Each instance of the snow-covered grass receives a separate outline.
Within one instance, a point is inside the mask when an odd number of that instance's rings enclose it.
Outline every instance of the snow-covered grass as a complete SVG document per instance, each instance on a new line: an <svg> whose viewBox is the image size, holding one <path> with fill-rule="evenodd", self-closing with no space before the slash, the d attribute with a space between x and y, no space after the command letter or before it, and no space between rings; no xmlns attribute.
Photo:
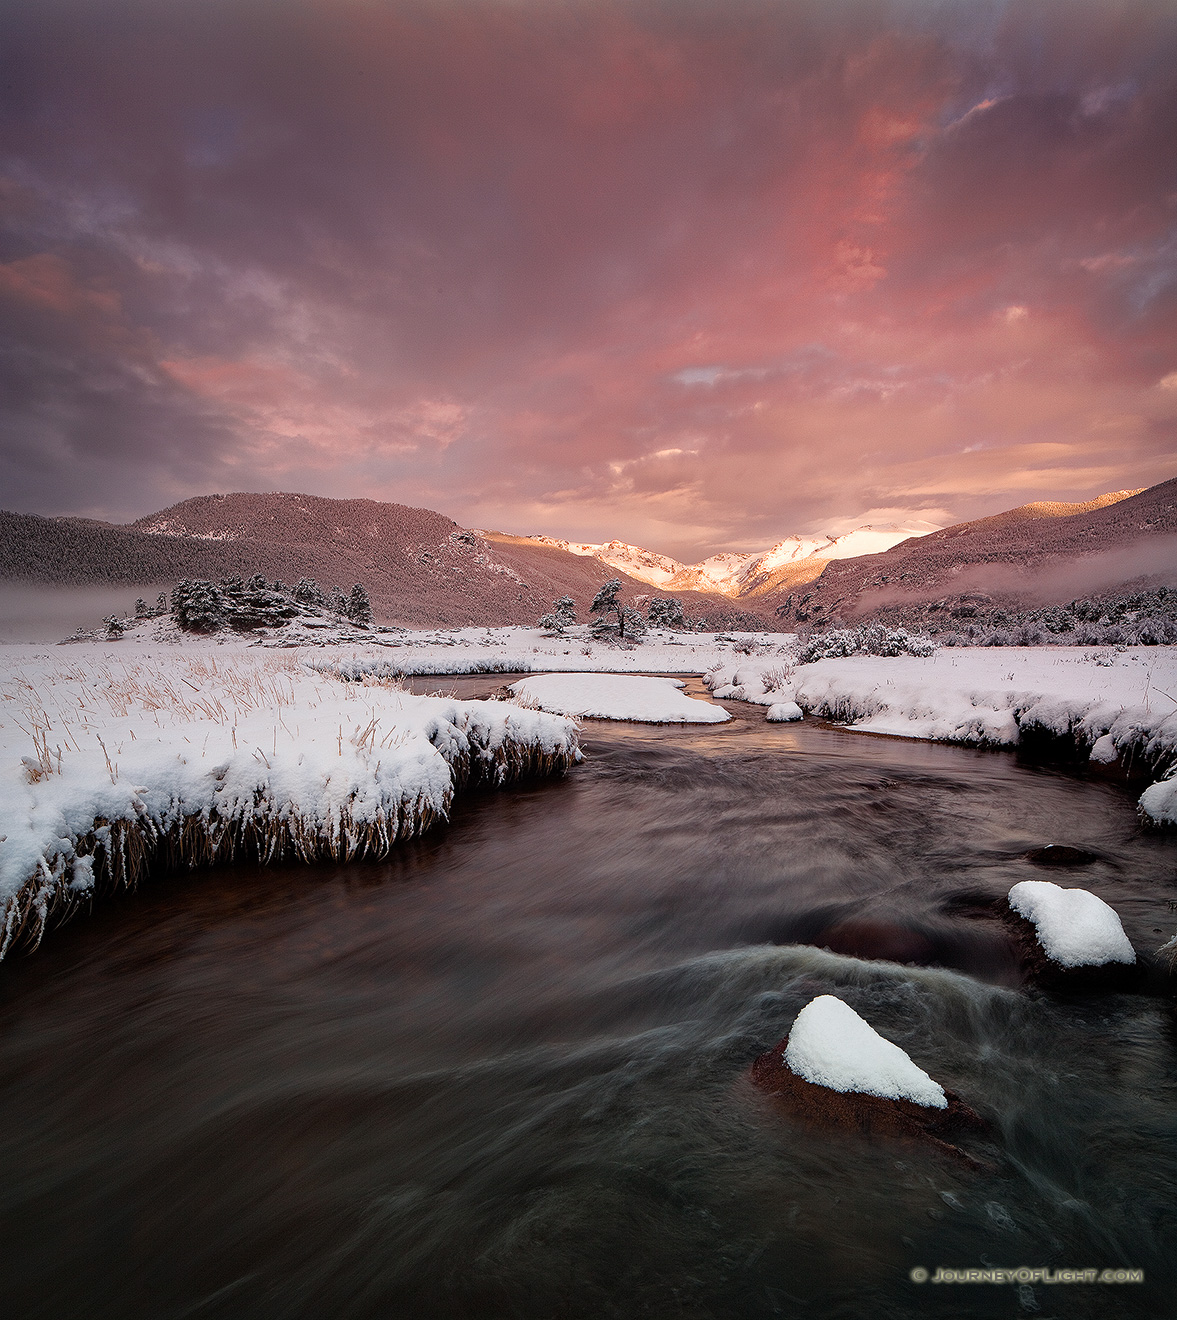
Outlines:
<svg viewBox="0 0 1177 1320"><path fill-rule="evenodd" d="M716 698L742 700L771 707L793 699L805 712L841 722L858 731L994 747L1058 740L1101 766L1165 777L1177 767L1177 647L1061 648L944 649L927 658L855 656L793 666L783 679L781 661L764 657L726 658L707 673L707 681ZM1141 796L1141 810L1155 822L1177 825L1177 779L1164 778Z"/></svg>
<svg viewBox="0 0 1177 1320"><path fill-rule="evenodd" d="M1113 962L1131 964L1136 962L1135 952L1114 909L1096 895L1081 888L1067 889L1047 881L1024 881L1012 886L1008 896L1010 908L1035 926L1038 940L1048 957L1065 968L1100 966Z"/></svg>
<svg viewBox="0 0 1177 1320"><path fill-rule="evenodd" d="M537 628L468 628L403 632L358 645L342 635L315 638L315 663L350 679L373 673L386 676L498 673L596 672L641 674L658 673L698 674L723 661L751 655L786 668L795 638L790 634L734 633L696 633L651 629L641 638L623 645L593 637L584 625L558 636ZM264 644L285 647L290 639L282 632L275 632Z"/></svg>
<svg viewBox="0 0 1177 1320"><path fill-rule="evenodd" d="M241 856L345 859L384 856L393 844L446 816L456 789L471 781L502 783L533 773L563 772L579 755L575 727L565 719L507 703L413 696L388 681L345 682L310 670L295 653L232 647L163 648L123 643L55 649L0 647L0 914L0 956L18 939L38 941L48 921L89 900L95 889L134 884L151 865L199 865Z"/></svg>
<svg viewBox="0 0 1177 1320"><path fill-rule="evenodd" d="M591 673L539 675L510 684L510 691L516 699L544 710L570 716L659 723L720 723L730 720L730 714L721 707L686 696L682 691L683 681L669 678Z"/></svg>
<svg viewBox="0 0 1177 1320"><path fill-rule="evenodd" d="M835 996L821 994L799 1012L789 1033L784 1059L790 1071L805 1080L841 1093L851 1092L893 1099L906 1099L923 1106L946 1110L948 1101L944 1089L913 1062L903 1049L879 1035L859 1014Z"/></svg>

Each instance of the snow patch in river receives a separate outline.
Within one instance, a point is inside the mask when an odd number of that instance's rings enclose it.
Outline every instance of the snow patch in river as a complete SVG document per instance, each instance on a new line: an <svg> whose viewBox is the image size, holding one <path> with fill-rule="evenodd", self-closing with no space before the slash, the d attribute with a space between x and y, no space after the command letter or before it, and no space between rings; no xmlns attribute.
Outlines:
<svg viewBox="0 0 1177 1320"><path fill-rule="evenodd" d="M731 715L720 707L684 695L682 681L671 678L591 673L534 675L510 685L509 690L518 699L546 711L568 716L659 723L721 723L731 719Z"/></svg>

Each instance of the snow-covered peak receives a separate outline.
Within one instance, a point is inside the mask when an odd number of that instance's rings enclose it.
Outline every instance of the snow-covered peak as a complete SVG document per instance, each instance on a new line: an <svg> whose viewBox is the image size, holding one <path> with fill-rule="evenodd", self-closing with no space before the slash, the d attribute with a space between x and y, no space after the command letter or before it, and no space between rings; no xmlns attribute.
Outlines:
<svg viewBox="0 0 1177 1320"><path fill-rule="evenodd" d="M659 553L616 540L603 543L576 543L541 535L527 539L581 556L592 556L634 578L663 590L687 590L716 592L737 598L747 583L788 565L810 558L843 559L881 552L909 538L938 530L936 524L921 522L905 525L866 525L840 535L788 536L763 553L719 553L691 566Z"/></svg>
<svg viewBox="0 0 1177 1320"><path fill-rule="evenodd" d="M797 1016L790 1031L784 1059L790 1071L805 1080L841 1093L853 1092L893 1099L906 1099L920 1105L941 1109L948 1108L944 1089L913 1062L900 1047L882 1037L848 1005L832 995L821 995L805 1006Z"/></svg>
<svg viewBox="0 0 1177 1320"><path fill-rule="evenodd" d="M807 558L843 559L881 552L912 537L922 536L939 529L933 524L922 522L909 525L865 525L842 534L810 537L794 536L786 537L750 563L743 578L750 578Z"/></svg>
<svg viewBox="0 0 1177 1320"><path fill-rule="evenodd" d="M670 557L616 540L603 543L576 543L546 536L526 538L536 543L552 546L579 556L592 556L638 580L660 587L665 587L686 570L684 565Z"/></svg>
<svg viewBox="0 0 1177 1320"><path fill-rule="evenodd" d="M685 572L697 574L702 581L709 585L704 589L716 590L733 595L742 579L747 566L754 560L755 556L750 554L721 553L709 557L697 564L688 567Z"/></svg>
<svg viewBox="0 0 1177 1320"><path fill-rule="evenodd" d="M843 559L882 552L910 538L923 536L940 529L936 524L921 521L907 525L894 524L878 525L864 525L849 532L830 538L828 544L814 553L824 558Z"/></svg>

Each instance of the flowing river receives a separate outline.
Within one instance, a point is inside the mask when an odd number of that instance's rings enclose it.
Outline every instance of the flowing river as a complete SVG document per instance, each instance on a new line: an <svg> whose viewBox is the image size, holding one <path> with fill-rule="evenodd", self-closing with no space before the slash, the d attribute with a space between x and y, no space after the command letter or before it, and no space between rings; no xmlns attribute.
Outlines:
<svg viewBox="0 0 1177 1320"><path fill-rule="evenodd" d="M4 1313L10 1317L475 1320L928 1316L1148 1317L1172 1315L1177 1253L1177 1049L1170 1000L1144 994L1057 997L1026 989L1001 925L967 915L969 902L1031 877L1091 888L1114 905L1137 949L1155 949L1173 930L1177 847L1140 827L1128 792L994 753L865 736L815 724L767 725L760 709L729 702L733 723L693 729L587 723L586 761L564 780L462 799L450 824L376 865L226 869L159 880L50 935L39 953L0 964L0 1138ZM817 993L836 993L992 1122L980 1173L921 1146L799 1128L747 1083L746 1070ZM1136 1284L918 1285L909 1272L940 1267L1139 1268ZM1024 855L1050 841L1082 846L1098 856L1083 869L1044 872ZM487 696L499 677L417 681L416 688ZM925 966L845 956L874 952Z"/></svg>

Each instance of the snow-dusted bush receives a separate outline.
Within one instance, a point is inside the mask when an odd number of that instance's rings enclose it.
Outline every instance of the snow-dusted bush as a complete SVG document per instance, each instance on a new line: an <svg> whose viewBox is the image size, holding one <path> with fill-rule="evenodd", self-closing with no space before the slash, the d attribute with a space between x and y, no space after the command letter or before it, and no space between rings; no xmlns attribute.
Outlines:
<svg viewBox="0 0 1177 1320"><path fill-rule="evenodd" d="M541 616L537 623L539 627L552 634L563 635L567 628L576 623L575 604L571 596L565 595L554 602L552 611Z"/></svg>
<svg viewBox="0 0 1177 1320"><path fill-rule="evenodd" d="M761 682L765 693L775 692L791 686L794 675L794 665L786 663L765 669L761 675Z"/></svg>
<svg viewBox="0 0 1177 1320"><path fill-rule="evenodd" d="M858 653L859 649L856 632L852 630L834 630L829 632L812 636L802 647L798 653L797 660L798 664L809 664L821 659L846 657Z"/></svg>
<svg viewBox="0 0 1177 1320"><path fill-rule="evenodd" d="M912 634L901 628L890 628L878 623L873 623L860 628L849 630L841 629L814 635L802 646L797 655L797 664L809 664L821 659L844 657L859 654L889 657L904 655L926 657L934 654L935 646L928 639Z"/></svg>

